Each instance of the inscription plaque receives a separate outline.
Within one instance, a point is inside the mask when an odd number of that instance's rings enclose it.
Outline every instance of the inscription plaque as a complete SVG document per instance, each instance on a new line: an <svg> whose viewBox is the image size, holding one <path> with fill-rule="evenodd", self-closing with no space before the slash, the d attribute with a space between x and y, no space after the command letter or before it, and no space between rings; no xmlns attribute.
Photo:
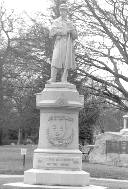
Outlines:
<svg viewBox="0 0 128 189"><path fill-rule="evenodd" d="M124 154L128 154L128 141L115 141L107 140L106 143L106 154L109 153L115 153Z"/></svg>
<svg viewBox="0 0 128 189"><path fill-rule="evenodd" d="M55 156L57 157L47 157L39 158L38 161L38 168L49 169L65 169L76 170L80 170L81 164L81 160L79 158L63 157L59 157Z"/></svg>

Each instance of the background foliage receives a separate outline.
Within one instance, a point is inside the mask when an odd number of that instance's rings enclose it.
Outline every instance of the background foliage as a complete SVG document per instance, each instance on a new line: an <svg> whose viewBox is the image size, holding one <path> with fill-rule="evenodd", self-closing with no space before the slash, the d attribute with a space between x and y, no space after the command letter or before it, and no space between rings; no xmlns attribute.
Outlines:
<svg viewBox="0 0 128 189"><path fill-rule="evenodd" d="M128 80L127 74L128 68L128 56L127 47L128 35L127 26L128 22L127 11L127 2L122 0L123 1L104 0L106 7L99 3L99 0L83 0L81 1L76 1L73 4L69 1L68 1L70 17L73 21L78 31L78 40L75 41L75 46L77 69L69 72L68 81L75 84L80 94L84 95L84 109L80 111L79 120L79 136L81 143L93 143L94 132L95 134L109 130L118 131L122 128L122 118L123 112L127 112L128 108L127 102L128 98L127 82ZM51 59L54 43L54 39L49 39L49 26L55 18L59 17L59 0L55 0L52 7L49 10L51 14L50 18L40 12L31 18L29 16L29 25L25 18L18 17L13 11L6 10L1 4L0 11L0 23L1 27L0 32L1 33L0 40L0 144L5 143L3 144L14 142L25 143L28 138L37 143L38 139L39 119L39 111L36 109L35 94L43 90L46 82L49 78L50 74L50 64L48 64Z"/></svg>

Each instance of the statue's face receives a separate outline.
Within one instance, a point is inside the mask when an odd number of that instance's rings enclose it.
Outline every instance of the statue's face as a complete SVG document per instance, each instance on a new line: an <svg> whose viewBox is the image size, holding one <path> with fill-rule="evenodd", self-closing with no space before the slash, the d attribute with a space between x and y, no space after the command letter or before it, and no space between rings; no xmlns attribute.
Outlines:
<svg viewBox="0 0 128 189"><path fill-rule="evenodd" d="M64 9L60 9L60 14L63 18L67 17L67 10Z"/></svg>

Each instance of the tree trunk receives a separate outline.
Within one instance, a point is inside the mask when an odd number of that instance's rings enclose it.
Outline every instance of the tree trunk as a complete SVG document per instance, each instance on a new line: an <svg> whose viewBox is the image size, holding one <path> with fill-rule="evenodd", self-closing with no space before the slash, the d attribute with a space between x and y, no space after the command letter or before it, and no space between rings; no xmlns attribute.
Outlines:
<svg viewBox="0 0 128 189"><path fill-rule="evenodd" d="M3 132L3 130L4 129L0 128L0 145L2 145Z"/></svg>
<svg viewBox="0 0 128 189"><path fill-rule="evenodd" d="M3 63L0 57L0 146L2 143L2 136L3 130L2 132L3 124L3 87L2 83L3 69Z"/></svg>
<svg viewBox="0 0 128 189"><path fill-rule="evenodd" d="M0 112L3 108L3 89L2 82L3 68L3 64L0 58Z"/></svg>
<svg viewBox="0 0 128 189"><path fill-rule="evenodd" d="M17 145L18 143L18 145L22 144L22 130L23 129L19 128L18 137Z"/></svg>

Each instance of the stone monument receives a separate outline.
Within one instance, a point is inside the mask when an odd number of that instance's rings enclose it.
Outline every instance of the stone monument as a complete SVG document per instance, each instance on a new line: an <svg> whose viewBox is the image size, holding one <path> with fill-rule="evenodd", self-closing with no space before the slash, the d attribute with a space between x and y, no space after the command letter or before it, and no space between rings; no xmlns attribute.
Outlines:
<svg viewBox="0 0 128 189"><path fill-rule="evenodd" d="M128 116L127 114L123 116L124 120L124 128L119 131L121 132L106 132L101 134L97 136L95 144L93 149L89 156L89 161L92 163L100 163L117 166L121 166L128 167L128 125L127 127L128 121Z"/></svg>
<svg viewBox="0 0 128 189"><path fill-rule="evenodd" d="M76 89L75 85L68 83L67 80L68 69L73 68L74 70L75 66L73 56L73 40L77 37L77 33L71 21L67 20L67 13L68 9L66 4L61 4L60 9L61 17L56 20L53 25L51 31L51 36L56 36L56 40L53 52L53 56L51 66L51 77L47 84L45 85L45 89L40 93L36 95L36 104L40 111L40 121L39 140L37 149L34 151L33 168L24 172L24 183L31 185L41 185L46 187L53 186L60 187L62 188L67 186L68 188L73 187L75 188L100 189L105 187L91 186L89 182L89 173L82 170L82 154L79 149L78 132L78 118L79 110L83 107L84 101L83 96L80 96ZM56 82L56 75L59 69L62 69L63 73L62 75L61 82Z"/></svg>
<svg viewBox="0 0 128 189"><path fill-rule="evenodd" d="M124 122L124 128L120 130L120 133L123 135L128 135L128 114L127 114L123 116Z"/></svg>

